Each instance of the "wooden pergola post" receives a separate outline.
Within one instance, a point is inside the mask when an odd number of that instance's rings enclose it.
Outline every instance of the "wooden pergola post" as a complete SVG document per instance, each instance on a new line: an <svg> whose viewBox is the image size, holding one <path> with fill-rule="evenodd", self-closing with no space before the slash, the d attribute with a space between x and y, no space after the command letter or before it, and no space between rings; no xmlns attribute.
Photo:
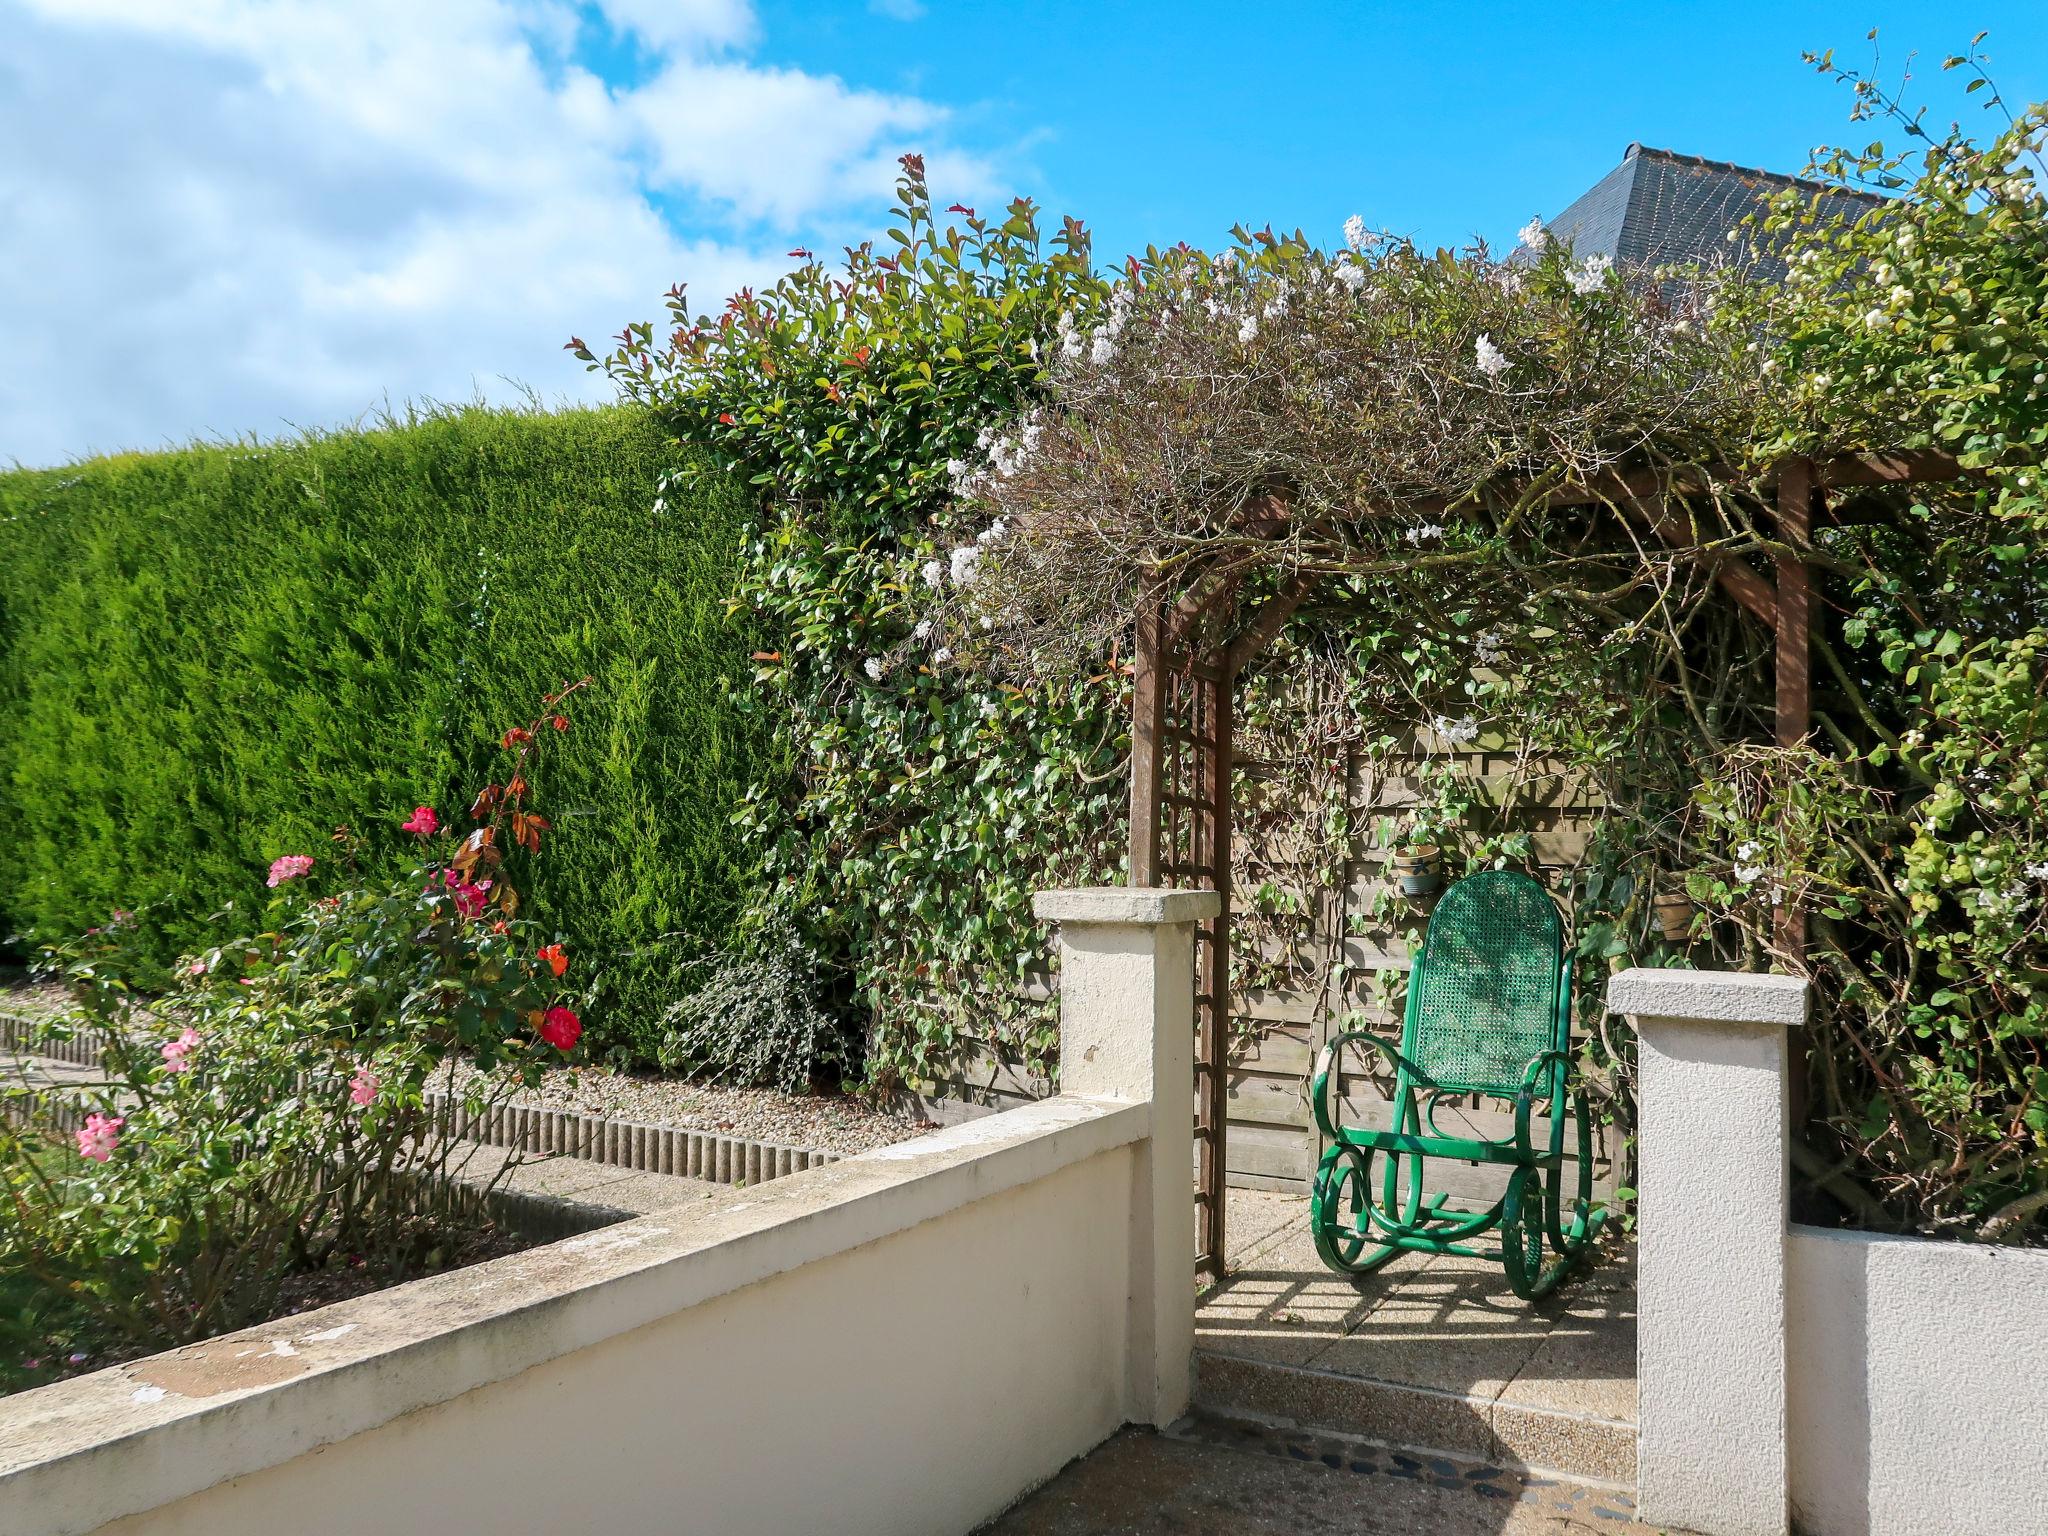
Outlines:
<svg viewBox="0 0 2048 1536"><path fill-rule="evenodd" d="M1160 604L1148 601L1137 618L1133 664L1133 706L1130 847L1127 883L1133 887L1150 887L1159 884L1160 791L1161 785L1160 738L1163 730L1165 693L1162 664L1165 618Z"/></svg>
<svg viewBox="0 0 2048 1536"><path fill-rule="evenodd" d="M1797 748L1805 742L1811 729L1811 621L1812 575L1801 555L1810 545L1816 489L1814 464L1806 458L1790 458L1779 467L1776 508L1779 539L1788 548L1776 558L1775 690L1774 713L1775 741L1779 749ZM1810 1031L1799 1030L1792 1057L1788 1100L1795 1135L1804 1122L1808 1107L1807 1081L1812 1048ZM1803 912L1790 904L1780 907L1776 915L1777 944L1791 962L1803 962L1807 929Z"/></svg>

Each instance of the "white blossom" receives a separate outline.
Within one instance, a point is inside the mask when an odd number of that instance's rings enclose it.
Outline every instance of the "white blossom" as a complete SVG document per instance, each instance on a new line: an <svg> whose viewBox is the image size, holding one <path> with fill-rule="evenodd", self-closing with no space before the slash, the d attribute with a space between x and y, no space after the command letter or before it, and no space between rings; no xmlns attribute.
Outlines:
<svg viewBox="0 0 2048 1536"><path fill-rule="evenodd" d="M981 548L972 544L955 547L950 555L950 575L955 584L962 586L972 585L978 573L978 567L982 554Z"/></svg>
<svg viewBox="0 0 2048 1536"><path fill-rule="evenodd" d="M1482 666L1492 666L1504 659L1506 653L1502 645L1502 636L1496 631L1488 631L1480 633L1475 642L1475 658Z"/></svg>
<svg viewBox="0 0 2048 1536"><path fill-rule="evenodd" d="M1113 360L1115 353L1114 342L1104 328L1097 328L1090 354L1090 361L1099 366L1106 365Z"/></svg>
<svg viewBox="0 0 2048 1536"><path fill-rule="evenodd" d="M992 698L983 698L979 703L979 710L983 719L993 719L998 712L998 704Z"/></svg>
<svg viewBox="0 0 2048 1536"><path fill-rule="evenodd" d="M2028 864L2024 866L2024 873L2028 878L2040 881L2048 881L2048 861L2041 861Z"/></svg>
<svg viewBox="0 0 2048 1536"><path fill-rule="evenodd" d="M1539 217L1532 217L1530 221L1517 232L1518 244L1536 254L1540 254L1547 248L1550 238L1549 232Z"/></svg>
<svg viewBox="0 0 2048 1536"><path fill-rule="evenodd" d="M928 587L936 590L942 585L945 568L940 561L935 558L925 561L921 569L922 578Z"/></svg>
<svg viewBox="0 0 2048 1536"><path fill-rule="evenodd" d="M871 682L879 683L884 676L885 668L883 661L877 657L868 657L863 664L863 669Z"/></svg>
<svg viewBox="0 0 2048 1536"><path fill-rule="evenodd" d="M1734 872L1739 883L1746 885L1753 883L1767 872L1766 866L1756 860L1762 848L1756 841L1746 841L1736 846Z"/></svg>
<svg viewBox="0 0 2048 1536"><path fill-rule="evenodd" d="M665 498L658 495L653 504L652 511L654 515L659 516L665 512Z"/></svg>
<svg viewBox="0 0 2048 1536"><path fill-rule="evenodd" d="M943 665L953 660L953 653L949 647L941 646L933 654L933 659L935 663Z"/></svg>
<svg viewBox="0 0 2048 1536"><path fill-rule="evenodd" d="M1404 537L1411 545L1420 545L1423 541L1441 539L1445 532L1444 525L1433 522L1410 526L1404 533Z"/></svg>
<svg viewBox="0 0 2048 1536"><path fill-rule="evenodd" d="M1454 720L1442 715L1435 716L1432 723L1435 731L1453 746L1465 744L1476 739L1479 733L1479 727L1474 717L1469 714Z"/></svg>
<svg viewBox="0 0 2048 1536"><path fill-rule="evenodd" d="M1884 310L1873 306L1863 317L1867 327L1875 329L1887 324L1888 318Z"/></svg>
<svg viewBox="0 0 2048 1536"><path fill-rule="evenodd" d="M1334 276L1351 292L1356 293L1363 287L1367 279L1367 272L1361 267L1347 259L1338 261L1334 269Z"/></svg>
<svg viewBox="0 0 2048 1536"><path fill-rule="evenodd" d="M929 637L933 629L933 621L928 618L919 621L913 630L913 640L922 641Z"/></svg>
<svg viewBox="0 0 2048 1536"><path fill-rule="evenodd" d="M1237 334L1240 343L1247 344L1254 340L1258 332L1258 321L1256 316L1246 315L1240 323Z"/></svg>
<svg viewBox="0 0 2048 1536"><path fill-rule="evenodd" d="M1566 278L1574 293L1583 296L1599 290L1605 283L1612 267L1611 259L1603 254L1597 253L1567 269Z"/></svg>
<svg viewBox="0 0 2048 1536"><path fill-rule="evenodd" d="M1362 252L1380 243L1380 237L1368 229L1360 215L1354 213L1344 223L1344 234L1346 245L1352 252Z"/></svg>
<svg viewBox="0 0 2048 1536"><path fill-rule="evenodd" d="M1506 355L1492 342L1490 336L1482 334L1476 339L1476 361L1478 369L1489 378L1497 378L1512 366Z"/></svg>

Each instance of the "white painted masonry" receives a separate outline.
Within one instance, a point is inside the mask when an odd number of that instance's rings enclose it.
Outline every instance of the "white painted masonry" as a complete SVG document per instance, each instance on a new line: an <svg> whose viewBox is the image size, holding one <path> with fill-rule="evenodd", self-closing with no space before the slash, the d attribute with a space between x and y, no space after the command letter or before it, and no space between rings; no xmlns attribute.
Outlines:
<svg viewBox="0 0 2048 1536"><path fill-rule="evenodd" d="M1638 1152L1643 1199L1639 1214L1638 1501L1644 1521L1722 1536L1784 1536L1788 1528L1785 1359L1786 1029L1804 1020L1804 984L1791 977L1639 969L1623 972L1610 983L1609 1008L1629 1015L1639 1035Z"/></svg>
<svg viewBox="0 0 2048 1536"><path fill-rule="evenodd" d="M1969 1533L2032 1536L2048 1534L2048 1252L1792 1227L1789 1251L1791 1491L1795 1528L1809 1536L1927 1536Z"/></svg>
<svg viewBox="0 0 2048 1536"><path fill-rule="evenodd" d="M1129 1421L1164 1426L1186 1413L1193 1391L1195 1218L1186 1175L1193 1145L1193 935L1195 923L1221 910L1216 892L1095 888L1039 893L1034 904L1039 918L1059 923L1062 1093L1151 1102L1155 1125L1188 1125L1186 1140L1156 1135L1138 1148L1132 1223L1131 1381L1124 1414Z"/></svg>
<svg viewBox="0 0 2048 1536"><path fill-rule="evenodd" d="M1208 909L1199 893L1055 893L1039 909L1062 924L1063 1096L750 1189L736 1190L477 1266L0 1401L0 1530L11 1536L261 1536L425 1530L450 1533L588 1529L961 1536L1128 1421L1163 1422L1185 1409L1192 1344L1192 922Z"/></svg>
<svg viewBox="0 0 2048 1536"><path fill-rule="evenodd" d="M1716 1536L1852 1536L2048 1536L2048 1253L1788 1226L1786 1218L1787 1030L1804 1020L1805 985L1794 978L1635 969L1612 978L1608 1007L1632 1018L1640 1034L1639 1511L1645 1522Z"/></svg>

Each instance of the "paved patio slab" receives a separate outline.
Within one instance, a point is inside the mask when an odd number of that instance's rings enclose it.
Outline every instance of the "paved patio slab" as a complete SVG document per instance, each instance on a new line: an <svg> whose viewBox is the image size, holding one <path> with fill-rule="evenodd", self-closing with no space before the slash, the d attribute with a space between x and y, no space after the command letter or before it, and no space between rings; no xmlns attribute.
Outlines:
<svg viewBox="0 0 2048 1536"><path fill-rule="evenodd" d="M1532 1305L1513 1296L1499 1263L1452 1256L1403 1255L1370 1276L1348 1277L1329 1272L1313 1249L1305 1197L1234 1190L1231 1194L1232 1258L1228 1279L1204 1292L1197 1314L1198 1403L1210 1411L1253 1415L1396 1443L1454 1451L1627 1484L1633 1481L1636 1410L1634 1248L1622 1239L1609 1240L1553 1294Z"/></svg>

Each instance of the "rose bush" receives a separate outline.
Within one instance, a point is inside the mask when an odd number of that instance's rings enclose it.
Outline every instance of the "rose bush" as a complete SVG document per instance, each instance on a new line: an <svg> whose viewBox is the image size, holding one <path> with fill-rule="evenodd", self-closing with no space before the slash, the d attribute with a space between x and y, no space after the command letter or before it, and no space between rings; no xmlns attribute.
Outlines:
<svg viewBox="0 0 2048 1536"><path fill-rule="evenodd" d="M224 938L176 965L169 989L145 995L135 987L137 924L120 922L47 952L47 969L70 984L76 1010L41 1026L43 1039L90 1038L102 1047L103 1074L89 1082L15 1082L0 1135L0 1291L26 1281L88 1318L99 1340L133 1349L204 1337L269 1316L287 1276L341 1264L393 1281L471 1242L478 1191L451 1184L468 1153L438 1133L425 1096L459 1062L467 1109L479 1114L576 1049L582 1029L562 938L521 917L513 865L538 853L550 824L532 805L533 755L581 683L550 696L540 719L503 737L505 772L477 797L468 832L443 831L435 810L422 805L404 825L419 840L415 866L392 884L350 883L352 834L338 833L333 856L282 854L271 866L272 897L259 930ZM515 1165L509 1161L474 1183L487 1193ZM26 1356L42 1355L34 1340L10 1340Z"/></svg>

